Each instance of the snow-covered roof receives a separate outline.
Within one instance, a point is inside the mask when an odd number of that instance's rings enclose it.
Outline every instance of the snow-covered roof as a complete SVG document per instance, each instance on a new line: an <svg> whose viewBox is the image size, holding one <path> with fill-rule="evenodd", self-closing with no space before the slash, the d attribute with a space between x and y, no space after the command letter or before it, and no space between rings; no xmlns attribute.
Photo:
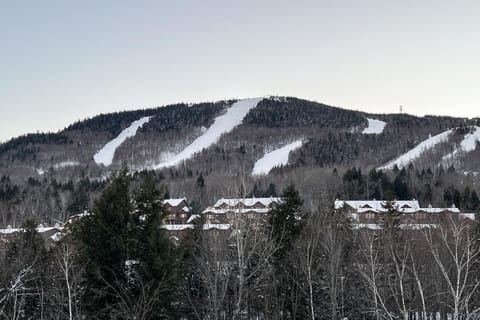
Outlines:
<svg viewBox="0 0 480 320"><path fill-rule="evenodd" d="M462 217L467 218L471 220L475 220L476 218L476 214L474 213L460 213L459 215Z"/></svg>
<svg viewBox="0 0 480 320"><path fill-rule="evenodd" d="M184 198L177 198L165 199L161 202L164 204L167 204L173 207L175 207L179 205L184 201L186 201L186 200L185 196Z"/></svg>
<svg viewBox="0 0 480 320"><path fill-rule="evenodd" d="M192 224L169 224L167 225L162 225L162 228L169 231L181 231L189 229L194 229L194 225ZM209 230L213 229L222 230L227 230L231 228L230 224L204 224L203 226L203 230Z"/></svg>
<svg viewBox="0 0 480 320"><path fill-rule="evenodd" d="M85 211L84 212L79 214L75 214L69 217L69 218L65 224L70 224L76 219L81 219L87 216L89 216L93 214L94 213L92 213Z"/></svg>
<svg viewBox="0 0 480 320"><path fill-rule="evenodd" d="M384 207L387 205L387 201L383 200L335 200L335 209L341 209L346 205L353 209L357 210L359 212L375 211L376 212L384 212L389 211ZM417 200L396 200L392 201L392 205L401 211L414 209L412 210L419 211L420 206Z"/></svg>
<svg viewBox="0 0 480 320"><path fill-rule="evenodd" d="M385 207L388 201L382 200L335 200L335 209L341 209L345 205L349 207L355 211L355 214L366 213L371 212L375 213L388 211ZM418 213L422 212L427 213L436 213L438 214L446 212L455 213L461 214L460 210L454 206L447 208L437 208L430 206L421 208L417 200L411 200L407 201L403 200L397 200L392 202L392 205L397 208L400 212L405 213ZM471 214L465 214L465 217L470 217Z"/></svg>
<svg viewBox="0 0 480 320"><path fill-rule="evenodd" d="M59 232L60 232L64 229L61 227L37 227L36 230L39 233L44 233L49 231L56 230ZM11 234L19 232L22 232L26 229L20 228L8 228L4 229L0 229L0 234Z"/></svg>
<svg viewBox="0 0 480 320"><path fill-rule="evenodd" d="M399 228L406 230L419 230L429 228L437 228L438 224L421 224L411 223L408 223L404 224L400 224ZM353 225L354 230L355 229L361 229L378 230L382 229L381 225L373 223L358 223Z"/></svg>
<svg viewBox="0 0 480 320"><path fill-rule="evenodd" d="M262 214L270 212L272 210L269 208L230 208L224 209L220 208L208 207L201 213L205 214L208 213L217 214L221 214L232 213L232 212L241 214L252 213L258 213Z"/></svg>
<svg viewBox="0 0 480 320"><path fill-rule="evenodd" d="M257 203L259 203L266 207L268 207L272 205L273 204L278 204L282 202L282 198L278 197L266 197L264 198L239 198L227 199L223 198L218 200L214 205L213 208L218 208L225 204L230 207L234 207L238 205L239 204L243 205L245 207L249 207L253 206Z"/></svg>

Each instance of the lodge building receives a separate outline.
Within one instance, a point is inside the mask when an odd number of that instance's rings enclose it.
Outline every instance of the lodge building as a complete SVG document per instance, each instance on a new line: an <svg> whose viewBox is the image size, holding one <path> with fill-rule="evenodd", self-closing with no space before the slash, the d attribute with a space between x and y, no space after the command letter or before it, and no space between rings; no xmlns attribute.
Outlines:
<svg viewBox="0 0 480 320"><path fill-rule="evenodd" d="M454 206L447 208L435 208L430 205L422 208L417 200L396 200L392 201L380 200L337 200L335 202L335 210L346 210L350 215L354 223L357 228L377 228L379 221L391 212L396 212L403 227L418 228L433 226L448 218L475 220L475 213L462 212Z"/></svg>

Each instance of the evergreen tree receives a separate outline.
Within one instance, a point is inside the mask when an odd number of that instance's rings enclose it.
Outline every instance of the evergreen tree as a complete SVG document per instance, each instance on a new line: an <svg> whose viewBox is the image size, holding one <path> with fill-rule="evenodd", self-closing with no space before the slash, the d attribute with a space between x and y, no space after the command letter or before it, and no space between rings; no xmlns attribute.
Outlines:
<svg viewBox="0 0 480 320"><path fill-rule="evenodd" d="M276 254L277 258L282 258L291 249L296 237L300 234L303 224L302 219L304 215L302 205L303 205L303 201L300 196L294 185L289 185L284 191L282 195L282 202L271 211L270 220L270 225L272 229L273 238L279 246L279 249Z"/></svg>
<svg viewBox="0 0 480 320"><path fill-rule="evenodd" d="M132 229L132 205L129 191L130 181L126 169L113 178L112 182L106 188L100 197L95 203L93 209L93 214L82 219L79 224L76 234L81 244L81 258L85 267L84 300L85 306L90 317L109 318L112 312L111 307L119 303L118 288L128 288L126 265L130 259L129 253L132 243L131 239Z"/></svg>
<svg viewBox="0 0 480 320"><path fill-rule="evenodd" d="M161 200L162 196L162 191L156 187L155 183L152 177L148 176L134 196L134 216L136 229L134 241L136 245L132 251L131 255L135 262L139 273L142 284L148 288L153 296L151 303L153 303L150 319L160 319L169 318L177 312L173 303L177 301L180 285L180 263L179 256L176 249L161 227L162 223L168 212Z"/></svg>
<svg viewBox="0 0 480 320"><path fill-rule="evenodd" d="M297 293L300 289L298 282L298 268L295 268L295 263L291 257L291 255L294 249L293 245L301 232L305 215L302 208L303 202L293 184L284 189L282 196L282 202L272 210L269 221L272 233L272 238L276 243L277 249L274 254L273 261L274 271L271 276L275 288L272 303L275 307L276 312L283 318L295 317L298 309L294 306L298 304L296 297Z"/></svg>

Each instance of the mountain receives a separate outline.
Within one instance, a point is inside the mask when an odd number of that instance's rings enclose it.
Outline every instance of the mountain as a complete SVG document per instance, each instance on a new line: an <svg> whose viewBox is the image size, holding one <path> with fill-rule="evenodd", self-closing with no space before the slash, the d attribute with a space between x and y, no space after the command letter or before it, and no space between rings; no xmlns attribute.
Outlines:
<svg viewBox="0 0 480 320"><path fill-rule="evenodd" d="M345 195L345 180L340 177L350 173L353 167L364 172L377 168L390 172L390 179L394 180L400 168L414 166L417 171L454 167L456 175L452 180L455 186L467 183L474 188L479 165L480 149L476 147L480 137L477 119L430 116L418 117L406 114L370 114L340 108L292 97L269 97L254 99L232 100L194 104L182 103L155 108L99 115L73 124L56 133L29 134L12 139L0 145L0 225L18 224L28 216L36 216L41 222L52 223L86 208L101 190L112 173L127 167L136 179L154 170L157 181L165 186L170 196L186 196L202 207L221 197L240 196L264 193L273 186L278 189L295 182L305 199L314 201L323 192Z"/></svg>

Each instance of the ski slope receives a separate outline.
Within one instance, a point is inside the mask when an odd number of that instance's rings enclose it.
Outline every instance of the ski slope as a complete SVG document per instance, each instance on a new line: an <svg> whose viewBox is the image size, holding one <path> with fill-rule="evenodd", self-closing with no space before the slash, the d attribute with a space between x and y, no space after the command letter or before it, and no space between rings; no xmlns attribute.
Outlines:
<svg viewBox="0 0 480 320"><path fill-rule="evenodd" d="M415 147L406 153L402 155L396 159L377 169L393 169L396 164L400 168L407 166L411 162L419 157L425 152L433 148L437 145L448 140L449 136L452 132L452 129L450 129L427 139L423 141Z"/></svg>
<svg viewBox="0 0 480 320"><path fill-rule="evenodd" d="M367 118L368 122L368 126L362 132L362 134L381 134L383 131L386 125L386 122L375 119L369 118Z"/></svg>
<svg viewBox="0 0 480 320"><path fill-rule="evenodd" d="M189 145L182 151L167 161L157 164L152 168L155 170L167 167L175 166L190 158L195 154L212 145L218 142L221 136L222 135L231 131L243 121L243 119L252 108L256 107L258 103L263 99L261 98L255 98L253 99L247 99L241 100L233 104L226 112L226 113L216 118L213 124L208 128L204 134L200 136Z"/></svg>
<svg viewBox="0 0 480 320"><path fill-rule="evenodd" d="M476 149L477 142L480 142L480 127L476 126L475 125L473 133L470 133L466 134L458 147L451 153L443 157L443 161L445 161L451 159L455 157L459 154L461 153L465 153L473 151Z"/></svg>
<svg viewBox="0 0 480 320"><path fill-rule="evenodd" d="M142 127L146 123L150 120L151 117L144 117L140 119L133 122L129 127L125 129L115 138L109 142L100 150L94 155L94 160L98 165L102 164L108 166L112 164L115 152L118 147L129 138L135 136L138 129Z"/></svg>
<svg viewBox="0 0 480 320"><path fill-rule="evenodd" d="M275 167L284 165L288 164L289 156L290 152L299 148L303 145L303 140L298 140L274 151L267 153L260 159L255 163L252 173L252 175L266 175Z"/></svg>

